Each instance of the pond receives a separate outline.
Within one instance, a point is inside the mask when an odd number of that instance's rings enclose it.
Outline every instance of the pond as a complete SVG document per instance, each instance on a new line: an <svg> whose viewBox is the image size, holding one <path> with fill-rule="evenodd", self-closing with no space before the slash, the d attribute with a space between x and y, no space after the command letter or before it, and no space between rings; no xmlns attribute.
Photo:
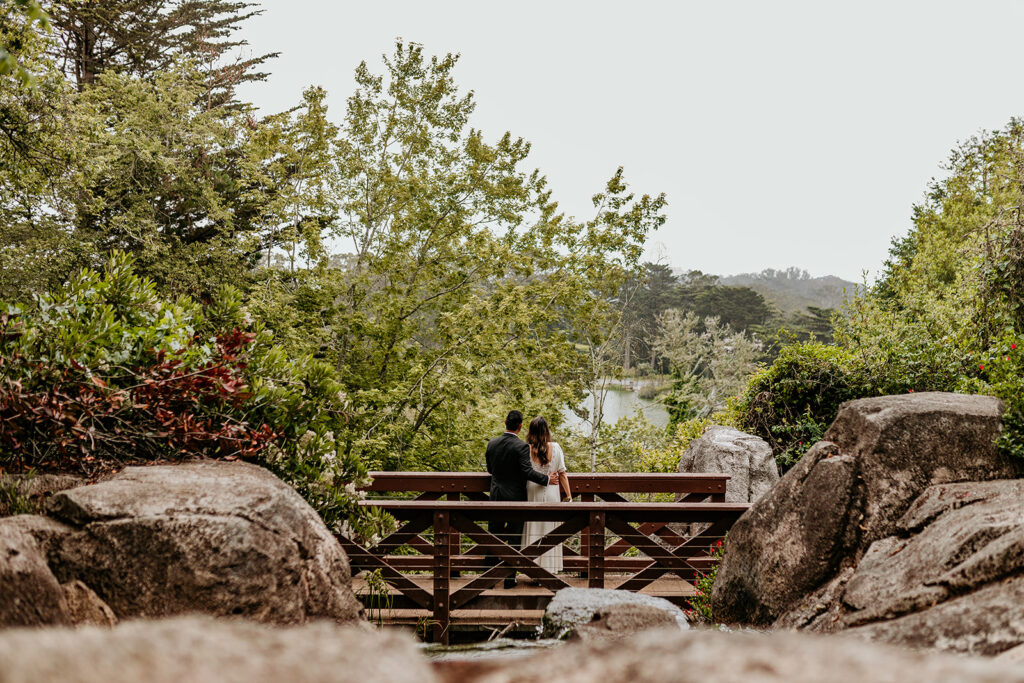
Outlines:
<svg viewBox="0 0 1024 683"><path fill-rule="evenodd" d="M639 393L628 387L613 385L608 387L604 408L604 424L614 424L620 417L629 417L642 413L652 423L660 427L666 427L669 421L669 416L666 408L661 404L655 401L640 398ZM566 426L585 431L589 428L588 424L569 409L564 409L562 413ZM585 396L583 405L592 411L592 401L589 392ZM641 385L637 384L635 388L639 389Z"/></svg>

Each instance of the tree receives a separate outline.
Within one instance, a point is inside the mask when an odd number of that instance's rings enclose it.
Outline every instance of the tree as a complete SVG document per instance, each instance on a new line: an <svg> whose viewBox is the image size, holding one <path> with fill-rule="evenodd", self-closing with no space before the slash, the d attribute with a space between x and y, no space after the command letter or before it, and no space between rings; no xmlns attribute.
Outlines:
<svg viewBox="0 0 1024 683"><path fill-rule="evenodd" d="M18 56L27 40L31 40L33 36L33 27L37 26L43 29L49 28L49 18L37 0L5 0L0 7L0 76L12 75L23 85L30 85L33 80L32 72L20 61Z"/></svg>
<svg viewBox="0 0 1024 683"><path fill-rule="evenodd" d="M489 431L512 405L532 414L543 413L557 424L561 406L579 401L584 376L581 352L574 343L597 330L580 326L605 320L623 275L639 260L645 233L657 219L659 200L629 194L620 169L595 200L595 218L582 224L557 213L543 175L522 170L530 145L506 133L493 143L467 124L475 106L472 96L460 93L452 77L457 56L427 57L420 46L401 43L385 61L385 74L376 76L364 63L356 70L357 91L350 99L336 142L327 200L338 212L337 222L320 228L351 251L342 259L328 260L299 269L267 290L255 289L255 313L296 329L296 341L336 366L353 415L340 439L374 467L442 469L477 467Z"/></svg>
<svg viewBox="0 0 1024 683"><path fill-rule="evenodd" d="M233 108L207 108L203 101L205 76L184 65L146 80L114 72L102 73L86 91L75 93L50 72L0 117L0 130L7 124L16 133L0 141L0 156L11 159L10 174L0 170L0 210L6 213L0 228L0 255L8 254L12 270L1 275L5 292L16 296L43 282L52 286L83 265L96 265L115 249L133 254L138 272L154 279L164 291L208 298L225 282L247 289L254 277L253 268L265 254L283 245L295 258L301 251L322 259L319 227L332 221L335 212L325 199L324 177L331 168L334 128L326 120L322 89L309 89L298 108L260 120ZM0 83L0 88L17 89L16 83Z"/></svg>
<svg viewBox="0 0 1024 683"><path fill-rule="evenodd" d="M645 263L638 277L629 279L619 297L629 302L624 311L623 330L623 370L628 372L635 364L646 363L656 370L652 347L657 328L657 317L668 309L679 305L679 295L678 282L670 267L664 264Z"/></svg>
<svg viewBox="0 0 1024 683"><path fill-rule="evenodd" d="M674 419L704 418L723 405L726 399L738 393L745 385L748 378L757 368L756 362L761 352L761 344L747 336L744 332L736 332L713 316L702 319L694 313L671 309L660 317L660 330L656 345L661 356L667 359L676 379L672 394L667 402Z"/></svg>
<svg viewBox="0 0 1024 683"><path fill-rule="evenodd" d="M149 79L169 70L183 58L201 68L204 76L201 96L207 108L233 101L235 88L239 83L264 80L268 74L255 70L279 53L272 53L225 63L224 58L248 42L234 37L243 22L262 13L256 3L228 0L120 0L113 2L102 0L58 0L49 8L57 35L53 50L58 67L82 89L94 83L99 75L109 70L125 75Z"/></svg>

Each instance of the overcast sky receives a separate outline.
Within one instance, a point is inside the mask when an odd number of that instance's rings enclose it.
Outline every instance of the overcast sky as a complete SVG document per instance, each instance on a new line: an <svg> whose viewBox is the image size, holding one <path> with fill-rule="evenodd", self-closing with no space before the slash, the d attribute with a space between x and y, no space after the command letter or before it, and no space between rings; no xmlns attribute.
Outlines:
<svg viewBox="0 0 1024 683"><path fill-rule="evenodd" d="M462 53L455 81L476 94L478 107L472 124L494 140L507 130L533 143L532 164L547 175L563 210L581 217L589 216L591 197L620 164L635 191L668 194L668 223L650 239L650 253L675 266L728 274L794 266L855 280L878 272L892 236L907 232L911 210L958 139L1003 126L1011 116L1024 114L1021 34L1024 3L967 1L876 2L672 1L412 1L264 0L265 14L250 21L244 32L254 52L281 51L269 82L246 88L242 94L269 113L296 104L304 87L315 83L327 88L336 121L353 86L352 71L364 59L379 73L381 53L391 52L396 37L423 44L429 54Z"/></svg>

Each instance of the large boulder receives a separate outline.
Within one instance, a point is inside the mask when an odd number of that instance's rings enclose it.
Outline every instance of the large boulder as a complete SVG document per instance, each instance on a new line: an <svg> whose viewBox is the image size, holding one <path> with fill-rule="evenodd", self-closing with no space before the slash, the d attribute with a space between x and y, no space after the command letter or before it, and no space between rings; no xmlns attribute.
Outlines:
<svg viewBox="0 0 1024 683"><path fill-rule="evenodd" d="M856 566L871 544L894 533L911 503L928 487L945 483L1013 478L1017 473L1018 464L995 448L1003 406L996 398L945 393L921 393L856 400L843 404L835 421L819 443L735 524L725 542L725 556L716 578L713 601L716 618L729 622L767 624L799 606L812 594Z"/></svg>
<svg viewBox="0 0 1024 683"><path fill-rule="evenodd" d="M601 618L602 610L624 606L636 606L660 611L681 629L689 628L686 616L680 608L665 599L640 593L607 589L565 588L556 592L552 600L548 603L542 622L542 636L549 638L563 638L571 635L579 628ZM614 621L628 628L625 624L627 619L624 615L622 620L613 616ZM607 628L607 624L599 628Z"/></svg>
<svg viewBox="0 0 1024 683"><path fill-rule="evenodd" d="M730 475L727 485L726 502L743 503L754 502L772 488L779 480L778 470L770 445L761 438L730 427L712 426L700 437L693 441L681 457L678 470L684 473L724 473Z"/></svg>
<svg viewBox="0 0 1024 683"><path fill-rule="evenodd" d="M293 490L263 468L239 462L202 462L170 466L132 467L101 483L59 492L48 501L48 512L65 531L45 535L49 568L61 583L79 580L92 590L120 618L167 616L195 612L219 616L241 616L264 622L288 624L321 618L344 621L357 619L361 610L352 592L348 561L339 544L308 504Z"/></svg>
<svg viewBox="0 0 1024 683"><path fill-rule="evenodd" d="M420 656L412 639L398 634L353 627L342 627L327 622L289 627L272 627L239 620L218 620L192 617L163 620L126 622L113 629L90 627L0 631L0 683L33 683L56 680L65 683L178 683L184 681L216 681L220 683L270 683L280 681L300 683L332 683L342 681L378 681L382 683L431 683L437 679L427 660Z"/></svg>
<svg viewBox="0 0 1024 683"><path fill-rule="evenodd" d="M1024 683L1024 667L1014 663L928 652L916 652L879 644L862 642L842 637L794 633L752 634L694 630L687 632L650 630L610 646L605 642L570 645L527 658L450 667L442 663L438 668L445 681L464 683L534 683L538 681L558 681L562 683L662 683L669 681L684 683L705 683L709 681L728 683L818 683L822 681L842 681L846 683L906 683L910 681L956 681L960 683Z"/></svg>
<svg viewBox="0 0 1024 683"><path fill-rule="evenodd" d="M897 524L897 534L872 543L856 567L841 575L826 589L780 619L776 624L822 631L852 629L851 633L908 646L944 649L963 653L994 655L1024 643L1024 479L939 485L926 489Z"/></svg>
<svg viewBox="0 0 1024 683"><path fill-rule="evenodd" d="M64 592L60 584L48 567L45 556L36 539L14 518L0 519L0 627L17 626L36 626L69 623Z"/></svg>

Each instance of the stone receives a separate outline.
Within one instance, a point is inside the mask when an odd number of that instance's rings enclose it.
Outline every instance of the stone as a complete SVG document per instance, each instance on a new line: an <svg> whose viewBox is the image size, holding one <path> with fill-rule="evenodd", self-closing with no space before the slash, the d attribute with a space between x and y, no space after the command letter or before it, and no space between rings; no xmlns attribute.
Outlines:
<svg viewBox="0 0 1024 683"><path fill-rule="evenodd" d="M851 634L912 647L935 648L970 654L994 655L1024 643L1024 479L938 485L926 489L897 523L896 534L873 542L859 562L833 583L829 591L811 598L818 610L798 610L781 618L775 625L823 631L850 629Z"/></svg>
<svg viewBox="0 0 1024 683"><path fill-rule="evenodd" d="M69 623L63 590L48 566L39 544L20 521L14 522L17 518L2 518L0 522L0 627L60 625Z"/></svg>
<svg viewBox="0 0 1024 683"><path fill-rule="evenodd" d="M542 626L542 637L551 638L565 638L580 627L591 623L603 609L622 606L638 606L663 612L681 629L688 629L689 625L685 615L681 609L665 599L634 592L604 589L572 588L564 588L557 591L545 610ZM615 622L620 623L616 617Z"/></svg>
<svg viewBox="0 0 1024 683"><path fill-rule="evenodd" d="M791 611L807 607L807 602L849 568L856 566L872 543L896 533L898 522L913 502L927 487L946 483L1010 479L1018 473L1018 464L995 448L1001 425L1002 404L996 398L933 392L855 400L843 404L836 419L820 441L733 526L725 542L725 555L715 582L712 605L717 619L732 623L769 624Z"/></svg>
<svg viewBox="0 0 1024 683"><path fill-rule="evenodd" d="M472 683L533 683L552 680L561 683L663 683L670 681L681 683L813 683L838 680L847 683L906 683L910 681L956 681L960 683L1024 683L1024 668L1014 663L937 653L912 651L881 644L863 642L843 637L787 632L764 634L730 633L699 629L682 632L675 629L647 631L609 646L607 642L575 643L534 656L460 671L459 678L449 677L445 680Z"/></svg>
<svg viewBox="0 0 1024 683"><path fill-rule="evenodd" d="M69 622L75 625L94 625L111 627L118 623L118 619L108 605L104 602L83 582L76 580L62 585Z"/></svg>
<svg viewBox="0 0 1024 683"><path fill-rule="evenodd" d="M352 592L348 562L342 548L317 515L297 493L265 469L247 463L207 461L168 466L130 467L98 484L63 491L48 499L47 512L67 529L64 533L51 533L46 543L50 569L60 582L83 581L120 619L166 616L196 612L219 616L242 616L261 622L288 624L324 618L341 622L359 619L360 607Z"/></svg>
<svg viewBox="0 0 1024 683"><path fill-rule="evenodd" d="M41 681L60 681L64 683L177 683L183 681L216 681L220 683L324 683L342 681L371 681L385 683L431 683L437 679L426 659L420 656L412 638L391 632L380 632L323 622L287 627L275 627L239 620L219 620L197 617L180 617L162 620L125 622L113 628L94 627L37 629L12 629L0 632L0 683L35 683Z"/></svg>
<svg viewBox="0 0 1024 683"><path fill-rule="evenodd" d="M726 502L742 503L756 501L778 482L779 474L772 450L768 443L759 437L751 435L730 427L712 426L700 437L693 441L681 457L678 471L685 473L722 473L730 475L727 485Z"/></svg>
<svg viewBox="0 0 1024 683"><path fill-rule="evenodd" d="M1003 662L1012 662L1024 665L1024 645L1020 645L1010 650L1008 650L996 656L994 659Z"/></svg>
<svg viewBox="0 0 1024 683"><path fill-rule="evenodd" d="M648 629L678 627L675 615L663 609L643 604L622 603L611 605L598 609L591 622L579 625L569 634L568 640L594 641L619 639Z"/></svg>

